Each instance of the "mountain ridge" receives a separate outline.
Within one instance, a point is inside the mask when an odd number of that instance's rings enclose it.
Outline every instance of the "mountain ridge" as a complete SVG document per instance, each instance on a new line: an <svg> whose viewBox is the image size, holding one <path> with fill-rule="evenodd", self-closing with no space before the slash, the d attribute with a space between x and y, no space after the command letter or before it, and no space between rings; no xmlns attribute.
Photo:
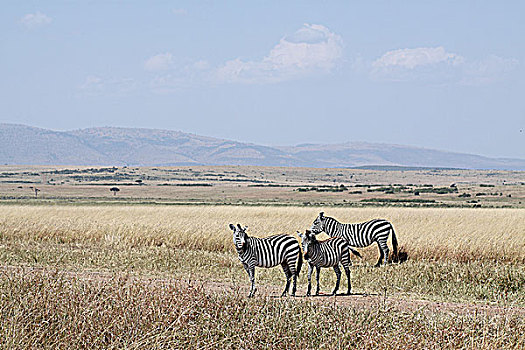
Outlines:
<svg viewBox="0 0 525 350"><path fill-rule="evenodd" d="M294 146L267 146L199 135L180 131L159 129L112 127L96 127L66 131L57 131L18 124L0 123L0 164L63 165L95 165L164 166L193 165L249 165L272 166L311 167L321 168L330 167L388 166L512 170L525 170L525 160L510 158L493 158L470 154L436 150L422 147L364 142L348 142L336 144L319 144L305 143Z"/></svg>

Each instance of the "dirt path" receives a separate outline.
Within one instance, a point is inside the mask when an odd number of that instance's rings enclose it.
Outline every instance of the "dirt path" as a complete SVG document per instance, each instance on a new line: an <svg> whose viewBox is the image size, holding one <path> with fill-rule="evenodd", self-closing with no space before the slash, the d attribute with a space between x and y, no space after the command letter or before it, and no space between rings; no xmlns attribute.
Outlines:
<svg viewBox="0 0 525 350"><path fill-rule="evenodd" d="M339 295L335 296L325 295L308 297L304 296L303 291L298 293L297 300L316 302L323 305L336 307L340 306L370 309L377 308L384 310L394 309L407 312L415 312L444 313L454 315L475 315L479 314L504 316L509 315L525 316L525 307L506 307L495 305L485 304L450 302L440 302L402 297L398 295L384 295L360 293L349 295ZM0 266L0 273L21 273L25 274L38 273L47 273L52 274L57 273L62 276L88 281L106 281L120 277L127 278L129 282L141 281L150 284L183 284L189 287L196 287L201 288L208 293L233 293L248 294L249 288L248 284L237 285L229 282L219 282L173 279L155 276L143 275L130 275L122 273L114 273L102 271L93 271L87 270L79 271L56 269L46 267L24 266ZM256 297L280 298L282 290L272 286L258 285Z"/></svg>
<svg viewBox="0 0 525 350"><path fill-rule="evenodd" d="M453 314L467 314L506 315L516 315L525 316L525 307L506 307L494 305L469 303L440 302L409 298L405 299L398 296L387 296L375 294L356 293L349 295L341 295L333 296L325 294L309 297L299 294L296 298L302 300L307 300L316 302L327 305L366 308L379 308L384 310L393 309L410 312L419 311L427 311L433 313L439 312ZM204 287L211 291L225 293L240 289L243 292L248 293L249 289L249 285L244 285L236 287L231 284L218 282L204 282ZM267 296L275 298L280 298L282 290L271 286L258 286L257 295L262 296Z"/></svg>

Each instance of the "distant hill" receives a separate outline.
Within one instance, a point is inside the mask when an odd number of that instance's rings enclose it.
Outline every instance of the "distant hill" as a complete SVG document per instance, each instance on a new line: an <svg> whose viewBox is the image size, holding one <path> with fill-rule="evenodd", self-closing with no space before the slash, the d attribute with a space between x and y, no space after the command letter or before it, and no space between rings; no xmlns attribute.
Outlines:
<svg viewBox="0 0 525 350"><path fill-rule="evenodd" d="M399 145L366 143L322 144L305 144L288 147L271 147L201 136L182 132L165 130L130 128L103 127L61 132L15 124L0 124L0 164L71 165L118 165L143 166L208 165L301 166L308 167L381 167L385 169L392 167L414 167L525 170L525 159L492 158L475 155L449 152Z"/></svg>

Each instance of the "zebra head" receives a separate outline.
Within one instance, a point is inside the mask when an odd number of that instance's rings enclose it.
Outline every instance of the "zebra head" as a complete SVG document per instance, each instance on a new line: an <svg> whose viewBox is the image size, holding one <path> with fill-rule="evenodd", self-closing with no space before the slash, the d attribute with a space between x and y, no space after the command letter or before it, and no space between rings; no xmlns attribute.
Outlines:
<svg viewBox="0 0 525 350"><path fill-rule="evenodd" d="M311 245L317 243L317 240L315 236L310 230L306 230L304 235L302 234L298 231L297 232L302 241L302 246L304 253L304 257L307 261L310 257L309 253Z"/></svg>
<svg viewBox="0 0 525 350"><path fill-rule="evenodd" d="M232 224L229 224L230 229L233 231L233 241L234 245L238 252L242 252L246 243L247 234L245 232L248 226L243 227L239 224L236 226Z"/></svg>
<svg viewBox="0 0 525 350"><path fill-rule="evenodd" d="M311 230L314 234L318 234L324 231L325 227L324 222L325 221L324 212L320 212L317 218L315 219L311 228Z"/></svg>

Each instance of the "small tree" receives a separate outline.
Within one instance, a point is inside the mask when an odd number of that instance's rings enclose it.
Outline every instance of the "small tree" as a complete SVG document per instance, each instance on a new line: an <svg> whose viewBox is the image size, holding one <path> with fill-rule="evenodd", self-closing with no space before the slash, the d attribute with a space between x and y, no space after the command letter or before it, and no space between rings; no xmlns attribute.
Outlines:
<svg viewBox="0 0 525 350"><path fill-rule="evenodd" d="M109 189L111 190L109 191L113 192L114 195L117 195L115 194L121 190L117 187L113 187Z"/></svg>

